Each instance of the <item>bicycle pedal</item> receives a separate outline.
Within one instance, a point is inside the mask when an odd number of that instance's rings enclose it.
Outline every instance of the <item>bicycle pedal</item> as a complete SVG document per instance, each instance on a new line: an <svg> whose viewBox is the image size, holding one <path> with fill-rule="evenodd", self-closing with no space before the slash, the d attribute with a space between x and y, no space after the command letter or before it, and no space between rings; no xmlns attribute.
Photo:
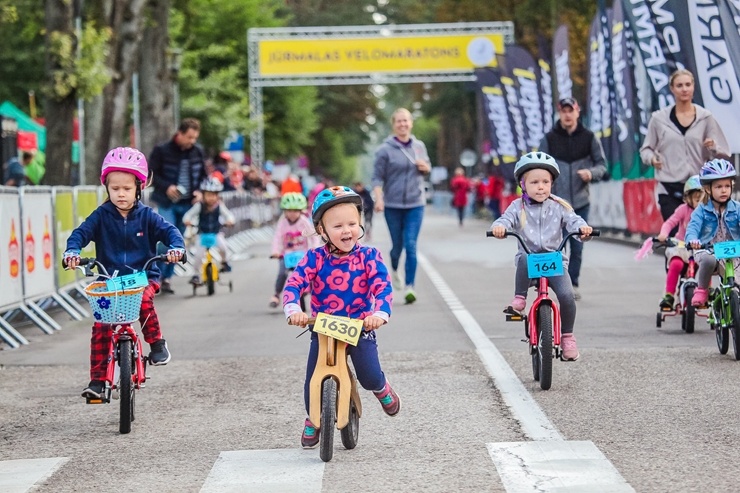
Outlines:
<svg viewBox="0 0 740 493"><path fill-rule="evenodd" d="M86 398L86 404L102 404L106 402L101 398Z"/></svg>
<svg viewBox="0 0 740 493"><path fill-rule="evenodd" d="M524 320L524 316L520 314L516 315L511 314L507 314L506 316L506 320L507 322L511 321L515 322L522 321Z"/></svg>

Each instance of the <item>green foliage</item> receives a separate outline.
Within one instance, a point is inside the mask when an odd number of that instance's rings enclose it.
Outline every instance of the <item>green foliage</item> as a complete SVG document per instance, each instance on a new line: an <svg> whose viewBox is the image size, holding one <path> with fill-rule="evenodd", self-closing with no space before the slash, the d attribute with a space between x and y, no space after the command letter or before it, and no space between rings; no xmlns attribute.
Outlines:
<svg viewBox="0 0 740 493"><path fill-rule="evenodd" d="M44 9L40 8L37 1L28 0L22 1L0 0L0 55L0 101L9 100L26 112L30 111L28 94L30 90L40 94L44 76L44 39L42 33L44 18Z"/></svg>
<svg viewBox="0 0 740 493"><path fill-rule="evenodd" d="M76 72L78 76L77 96L88 101L101 93L105 87L111 80L111 75L106 63L110 50L109 42L112 34L110 28L97 29L93 23L89 22L83 27L81 41L81 56L76 65Z"/></svg>

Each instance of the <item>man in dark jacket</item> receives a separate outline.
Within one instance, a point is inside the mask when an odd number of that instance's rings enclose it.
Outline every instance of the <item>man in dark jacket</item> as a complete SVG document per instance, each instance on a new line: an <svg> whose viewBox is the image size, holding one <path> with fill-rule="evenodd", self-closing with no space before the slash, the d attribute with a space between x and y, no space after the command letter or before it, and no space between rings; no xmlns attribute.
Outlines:
<svg viewBox="0 0 740 493"><path fill-rule="evenodd" d="M559 120L545 136L540 145L539 150L548 153L556 159L560 169L560 176L553 184L552 193L568 201L573 207L576 213L588 222L589 205L590 207L589 183L603 178L606 173L606 161L600 142L592 132L584 127L579 121L580 109L576 100L571 97L560 99L558 106ZM570 261L568 270L573 284L576 300L581 298L578 288L582 257L583 243L575 238L570 238Z"/></svg>
<svg viewBox="0 0 740 493"><path fill-rule="evenodd" d="M159 214L166 220L175 225L183 234L185 229L182 219L193 203L200 201L201 195L199 188L201 182L206 177L205 164L205 151L196 143L200 130L200 122L193 118L187 118L181 122L176 133L171 140L157 145L152 151L148 161L152 173L154 190L151 195L151 200L156 203ZM173 293L169 280L174 273L174 264L165 264L162 268L162 276L161 291L165 293Z"/></svg>

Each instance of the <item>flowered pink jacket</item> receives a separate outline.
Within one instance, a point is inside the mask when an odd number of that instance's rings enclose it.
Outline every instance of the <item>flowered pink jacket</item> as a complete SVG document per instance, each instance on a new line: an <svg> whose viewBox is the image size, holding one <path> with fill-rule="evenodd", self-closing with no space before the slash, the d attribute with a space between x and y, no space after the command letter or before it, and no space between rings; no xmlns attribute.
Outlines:
<svg viewBox="0 0 740 493"><path fill-rule="evenodd" d="M324 246L309 250L300 262L286 283L283 294L283 304L286 317L301 311L299 301L301 295L310 290L311 294L311 316L321 312L358 319L363 319L373 314L387 321L391 315L392 289L389 274L380 253L376 248L357 244L349 254L343 257L337 257L329 253L328 247Z"/></svg>
<svg viewBox="0 0 740 493"><path fill-rule="evenodd" d="M685 203L684 203L677 207L673 214L664 222L660 230L660 235L668 236L673 229L678 225L678 230L676 236L677 239L684 240L687 227L691 217L691 215L694 210Z"/></svg>

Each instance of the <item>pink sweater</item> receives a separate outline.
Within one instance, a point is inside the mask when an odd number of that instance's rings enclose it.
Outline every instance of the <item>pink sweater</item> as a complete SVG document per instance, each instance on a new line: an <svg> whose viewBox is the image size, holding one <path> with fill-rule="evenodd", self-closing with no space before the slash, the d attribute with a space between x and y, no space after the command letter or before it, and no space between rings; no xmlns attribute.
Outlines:
<svg viewBox="0 0 740 493"><path fill-rule="evenodd" d="M678 226L678 231L675 237L680 240L684 240L687 228L691 215L694 210L684 203L683 202L663 224L660 230L660 235L668 236L671 230Z"/></svg>
<svg viewBox="0 0 740 493"><path fill-rule="evenodd" d="M272 245L272 254L282 256L286 253L299 250L306 251L312 248L318 247L321 243L320 238L316 234L311 220L302 214L298 220L292 224L282 214L276 225Z"/></svg>

